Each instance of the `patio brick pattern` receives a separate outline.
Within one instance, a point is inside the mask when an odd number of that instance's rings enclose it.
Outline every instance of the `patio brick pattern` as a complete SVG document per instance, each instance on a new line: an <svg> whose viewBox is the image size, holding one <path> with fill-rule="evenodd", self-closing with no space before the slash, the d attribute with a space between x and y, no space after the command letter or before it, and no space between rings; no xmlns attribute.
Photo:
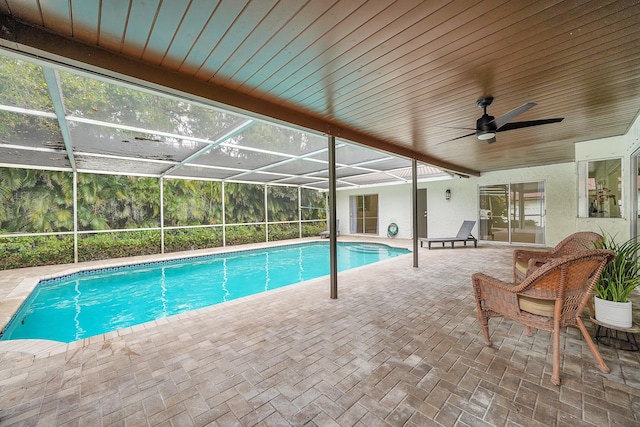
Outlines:
<svg viewBox="0 0 640 427"><path fill-rule="evenodd" d="M0 342L0 425L131 426L292 426L576 426L638 425L640 421L640 352L626 352L598 345L611 373L601 374L578 330L563 331L561 345L563 353L562 386L551 385L552 347L549 333L540 330L527 337L522 326L507 320L491 319L492 347L484 347L477 319L470 275L479 270L510 280L512 247L484 245L468 248L419 250L420 268L412 269L412 254L339 274L339 299L329 299L329 278L318 279L74 343L53 345ZM0 274L0 286L7 287L12 273Z"/></svg>

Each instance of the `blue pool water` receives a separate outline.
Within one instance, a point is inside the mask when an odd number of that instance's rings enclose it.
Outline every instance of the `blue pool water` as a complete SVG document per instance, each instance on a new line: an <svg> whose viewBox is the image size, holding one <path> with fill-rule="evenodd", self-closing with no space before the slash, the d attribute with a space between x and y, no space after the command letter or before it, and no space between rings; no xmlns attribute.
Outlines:
<svg viewBox="0 0 640 427"><path fill-rule="evenodd" d="M323 276L329 275L329 242L317 242L179 260L85 272L41 282L13 318L0 339L44 339L68 342L128 327L153 320ZM378 244L346 243L338 242L338 270L342 271L409 253L409 251Z"/></svg>

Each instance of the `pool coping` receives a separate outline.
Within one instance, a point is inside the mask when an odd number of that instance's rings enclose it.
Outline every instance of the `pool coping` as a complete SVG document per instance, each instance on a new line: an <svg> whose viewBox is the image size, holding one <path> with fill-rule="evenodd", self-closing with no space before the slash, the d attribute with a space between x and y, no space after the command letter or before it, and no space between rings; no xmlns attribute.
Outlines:
<svg viewBox="0 0 640 427"><path fill-rule="evenodd" d="M292 246L311 243L324 243L314 238L297 239L226 247L211 248L194 251L187 251L127 258L122 258L94 261L84 263L48 266L54 268L69 267L52 273L36 275L24 278L0 303L0 331L4 330L26 300L40 282L85 272L92 271L194 259L223 254L247 252L277 247ZM30 354L37 358L56 355L96 342L102 342L110 338L128 334L139 330L152 328L182 318L193 316L217 307L242 302L249 298L258 297L266 293L262 292L257 294L251 295L154 320L133 326L67 343L42 339L23 339L0 341L0 352L14 351ZM378 262L382 263L412 254L412 247L405 244L391 244L391 242L399 243L400 239L396 240L347 237L338 239L340 243L363 243L380 244L399 249L408 249L409 253ZM270 294L295 286L310 284L319 280L326 280L327 276L316 278L271 290ZM352 271L368 267L365 265L348 270Z"/></svg>

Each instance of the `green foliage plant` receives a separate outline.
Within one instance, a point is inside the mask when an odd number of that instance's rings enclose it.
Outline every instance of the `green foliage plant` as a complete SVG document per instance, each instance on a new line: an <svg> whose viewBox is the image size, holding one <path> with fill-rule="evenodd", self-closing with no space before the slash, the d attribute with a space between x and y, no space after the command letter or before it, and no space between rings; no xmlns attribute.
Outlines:
<svg viewBox="0 0 640 427"><path fill-rule="evenodd" d="M174 252L210 248L222 246L222 227L217 227L190 228L184 229L171 229L165 231L165 252Z"/></svg>
<svg viewBox="0 0 640 427"><path fill-rule="evenodd" d="M308 222L303 222L302 227L302 237L314 237L319 236L319 234L327 229L325 220L320 221Z"/></svg>
<svg viewBox="0 0 640 427"><path fill-rule="evenodd" d="M230 246L253 243L264 242L265 240L265 230L263 225L237 225L235 226L226 226L226 244Z"/></svg>
<svg viewBox="0 0 640 427"><path fill-rule="evenodd" d="M609 249L616 252L616 256L604 269L595 287L596 294L600 299L617 302L629 302L628 297L632 291L640 286L640 265L638 262L638 256L640 249L640 242L637 237L632 238L624 242L619 243L610 235L603 233L603 241L595 246L602 249Z"/></svg>
<svg viewBox="0 0 640 427"><path fill-rule="evenodd" d="M269 231L269 241L276 241L283 240L294 239L299 237L299 233L298 222L294 223L288 223L270 224L268 229Z"/></svg>
<svg viewBox="0 0 640 427"><path fill-rule="evenodd" d="M30 236L10 237L0 238L0 270L4 270L27 267L71 263L74 261L73 249L73 235L61 235L59 236Z"/></svg>
<svg viewBox="0 0 640 427"><path fill-rule="evenodd" d="M87 261L155 254L160 253L160 232L156 230L137 230L124 232L89 234L81 235L78 242L78 257L80 262Z"/></svg>

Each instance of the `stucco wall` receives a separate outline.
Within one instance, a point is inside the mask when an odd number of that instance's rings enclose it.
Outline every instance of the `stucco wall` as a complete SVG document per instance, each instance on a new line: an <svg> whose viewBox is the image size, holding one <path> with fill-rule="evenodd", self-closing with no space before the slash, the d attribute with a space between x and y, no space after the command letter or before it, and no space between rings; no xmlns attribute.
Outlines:
<svg viewBox="0 0 640 427"><path fill-rule="evenodd" d="M473 220L477 221L478 214L477 189L474 183L469 179L456 178L451 180L426 183L419 183L418 188L427 188L427 203L428 219L427 223L428 237L448 237L455 236L459 230L461 225L464 220ZM445 198L445 190L451 189L451 198L448 202ZM477 237L477 223L472 232Z"/></svg>
<svg viewBox="0 0 640 427"><path fill-rule="evenodd" d="M429 222L429 237L448 236L456 233L463 220L478 220L478 187L485 185L543 181L545 185L546 199L546 245L554 245L567 235L567 230L574 230L577 210L576 203L576 170L574 162L554 165L517 169L485 173L478 177L422 184L428 190ZM444 192L447 188L451 189L452 195L451 200L447 202L444 197ZM477 225L473 232L477 233Z"/></svg>
<svg viewBox="0 0 640 427"><path fill-rule="evenodd" d="M412 206L410 185L394 185L392 186L371 187L354 190L345 190L337 192L337 201L336 205L337 217L340 221L340 230L341 234L349 234L350 225L349 212L349 198L353 195L378 194L379 213L378 236L383 237L387 237L387 228L391 222L398 224L398 233L396 238L412 238L412 221L411 212Z"/></svg>
<svg viewBox="0 0 640 427"><path fill-rule="evenodd" d="M424 183L419 183L418 188L427 190L428 230L429 237L448 237L456 234L464 220L478 220L478 187L482 185L537 181L544 180L547 199L546 211L547 228L546 232L547 244L553 245L566 236L568 230L576 229L576 169L574 163L486 173L480 177L468 178L456 178L449 180ZM384 187L339 191L337 195L337 216L340 220L340 230L342 234L349 234L349 197L353 195L372 194L377 193L379 198L379 236L386 237L387 227L392 221L399 225L398 238L412 238L411 197L411 185L397 185ZM445 198L445 190L450 188L452 196L448 202ZM477 223L473 233L477 235Z"/></svg>

